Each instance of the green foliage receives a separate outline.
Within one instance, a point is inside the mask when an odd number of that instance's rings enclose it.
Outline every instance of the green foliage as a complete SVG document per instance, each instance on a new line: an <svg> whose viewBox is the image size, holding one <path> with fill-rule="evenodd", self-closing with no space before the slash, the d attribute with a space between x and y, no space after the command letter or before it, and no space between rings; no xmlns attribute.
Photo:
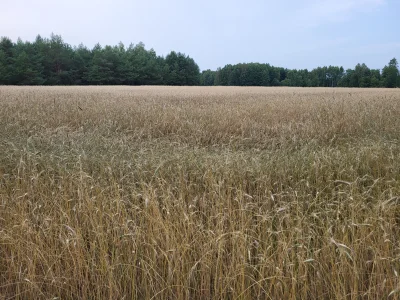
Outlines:
<svg viewBox="0 0 400 300"><path fill-rule="evenodd" d="M208 70L202 72L200 81L201 85L244 86L280 86L313 87L392 87L400 86L400 78L396 60L394 59L383 69L383 73L376 69L370 69L364 64L357 64L355 68L344 70L343 67L333 66L325 67L318 67L310 71L306 69L302 70L292 70L271 66L267 64L250 63L246 64L228 65L215 71Z"/></svg>
<svg viewBox="0 0 400 300"><path fill-rule="evenodd" d="M165 61L168 72L166 78L166 83L169 85L187 85L191 86L200 84L200 70L198 66L192 58L183 54L178 52L173 51L166 56Z"/></svg>
<svg viewBox="0 0 400 300"><path fill-rule="evenodd" d="M3 37L0 41L0 84L13 84L13 74L14 54L14 50L13 52L14 45L10 39Z"/></svg>
<svg viewBox="0 0 400 300"><path fill-rule="evenodd" d="M205 86L213 86L215 83L215 72L209 69L207 70L202 72L201 76L200 77L200 85Z"/></svg>
<svg viewBox="0 0 400 300"><path fill-rule="evenodd" d="M395 57L394 59L390 60L389 64L383 68L382 76L383 78L383 82L385 87L390 88L398 87L399 85L399 74L398 63Z"/></svg>
<svg viewBox="0 0 400 300"><path fill-rule="evenodd" d="M0 82L7 84L9 81L9 75L8 68L7 57L6 53L2 50L0 50Z"/></svg>
<svg viewBox="0 0 400 300"><path fill-rule="evenodd" d="M200 80L202 85L215 85L238 86L272 86L279 85L280 80L279 79L280 73L278 69L267 64L253 63L248 64L226 65L223 69L220 68L215 71L208 70L203 72ZM212 77L214 82L209 82Z"/></svg>
<svg viewBox="0 0 400 300"><path fill-rule="evenodd" d="M131 45L127 48L121 43L116 46L102 46L98 44L91 50L82 45L73 48L64 42L61 36L52 34L49 40L38 35L33 43L19 41L15 45L9 38L0 38L0 84L31 85L117 85L125 84L132 85L161 85L165 84L178 85L200 85L200 71L198 66L192 58L181 53L172 52L165 58L157 55L153 49L147 50L144 44Z"/></svg>
<svg viewBox="0 0 400 300"><path fill-rule="evenodd" d="M312 70L292 70L259 63L242 63L234 65L229 64L214 71L209 69L200 73L199 67L193 59L183 53L172 51L165 57L157 55L153 49L147 50L142 42L135 45L131 44L127 48L121 43L115 46L108 46L95 45L93 49L89 49L82 44L77 47L72 47L63 41L62 36L51 34L49 39L37 36L34 42L24 42L19 39L15 44L8 38L4 37L0 38L0 85L156 85L249 86L287 86L310 87L400 87L400 74L397 61L394 57L382 70L370 69L364 64L357 64L354 69L343 70L343 67L331 66L318 67Z"/></svg>
<svg viewBox="0 0 400 300"><path fill-rule="evenodd" d="M163 77L164 59L157 56L155 51L152 49L146 51L144 43L140 43L135 46L132 44L129 46L125 54L124 63L120 65L121 74L124 74L128 84L141 85L149 85L166 84L163 81Z"/></svg>

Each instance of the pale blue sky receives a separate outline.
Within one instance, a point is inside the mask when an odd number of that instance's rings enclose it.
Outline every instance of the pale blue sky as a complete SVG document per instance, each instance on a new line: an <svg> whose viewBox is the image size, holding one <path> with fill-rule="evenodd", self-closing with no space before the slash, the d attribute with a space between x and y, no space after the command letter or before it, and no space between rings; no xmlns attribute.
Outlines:
<svg viewBox="0 0 400 300"><path fill-rule="evenodd" d="M249 0L245 1L229 0L205 0L201 1L177 0L162 1L158 0L27 0L1 0L0 9L0 36L7 36L15 41L18 37L32 41L38 33L47 38L53 32L61 35L68 44L75 45L82 43L90 47L98 42L103 46L107 44L115 45L121 41L126 45L142 41L148 48L154 48L159 55L165 55L172 50L183 52L194 58L202 70L242 62L258 62L291 68L312 68L325 65L338 65L348 68L364 62L371 68L382 68L393 57L400 59L400 0L291 0L273 1Z"/></svg>

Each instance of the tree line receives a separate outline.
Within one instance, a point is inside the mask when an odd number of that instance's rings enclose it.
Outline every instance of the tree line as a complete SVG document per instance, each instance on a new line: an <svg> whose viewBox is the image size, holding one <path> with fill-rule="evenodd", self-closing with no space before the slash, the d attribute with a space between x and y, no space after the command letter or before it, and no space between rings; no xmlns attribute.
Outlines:
<svg viewBox="0 0 400 300"><path fill-rule="evenodd" d="M61 36L52 34L49 38L42 38L39 34L33 42L19 40L15 43L10 39L3 36L0 40L0 85L191 85L214 86L288 86L311 87L400 87L400 74L397 60L393 58L382 70L369 68L364 64L357 64L354 69L346 69L337 66L319 67L310 71L306 69L300 70L271 66L270 64L252 63L230 64L216 70L206 70L200 73L199 67L193 59L183 53L172 51L164 57L157 55L154 49L146 49L144 43L131 44L127 47L121 43L115 46L103 46L96 44L92 50L82 44L75 48L64 42Z"/></svg>
<svg viewBox="0 0 400 300"><path fill-rule="evenodd" d="M52 34L50 38L44 38L37 36L34 42L24 42L20 39L14 44L9 38L3 37L0 41L0 84L7 85L199 85L200 75L200 69L193 59L179 52L171 51L166 57L158 56L153 49L147 50L143 43L126 47L121 42L116 46L107 46L95 45L92 50L81 44L77 47L72 47L63 41L61 36Z"/></svg>
<svg viewBox="0 0 400 300"><path fill-rule="evenodd" d="M346 70L342 67L333 66L316 68L310 71L306 69L302 70L292 70L279 67L275 67L268 64L252 63L228 65L215 71L207 70L202 72L200 81L201 85L208 86L216 85L229 86L280 86L313 87L387 87L389 88L400 87L400 77L397 60L394 58L382 70L369 68L364 64L357 64L354 69L348 69Z"/></svg>

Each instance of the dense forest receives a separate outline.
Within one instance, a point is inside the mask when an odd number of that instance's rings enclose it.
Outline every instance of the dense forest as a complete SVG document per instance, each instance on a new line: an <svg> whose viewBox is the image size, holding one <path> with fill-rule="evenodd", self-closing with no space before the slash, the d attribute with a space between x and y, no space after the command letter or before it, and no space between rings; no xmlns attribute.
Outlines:
<svg viewBox="0 0 400 300"><path fill-rule="evenodd" d="M230 86L289 86L312 87L400 87L400 76L397 59L393 58L382 70L369 68L364 64L357 64L354 69L345 69L337 66L321 67L311 70L294 70L258 63L250 63L231 65L227 65L214 71L207 70L200 73L199 67L193 59L183 53L172 51L164 57L158 56L153 49L148 50L143 43L126 47L121 43L115 46L102 46L98 44L91 49L83 45L74 47L64 42L61 36L52 34L49 39L37 36L34 42L18 40L15 44L10 38L2 37L0 41L0 85L198 85L211 86L215 85Z"/></svg>
<svg viewBox="0 0 400 300"><path fill-rule="evenodd" d="M400 86L400 78L397 60L394 58L382 70L369 68L364 64L357 64L354 69L350 69L344 70L343 67L332 66L326 67L319 67L310 71L306 69L302 70L291 70L272 66L268 64L252 63L232 65L228 65L215 71L207 70L202 72L200 81L201 85L247 86L286 86L309 87L385 87L392 88Z"/></svg>
<svg viewBox="0 0 400 300"><path fill-rule="evenodd" d="M53 35L48 39L37 36L33 43L19 40L15 44L8 38L0 38L0 84L7 85L199 85L200 69L193 59L183 54L172 51L165 57L158 56L153 49L146 50L143 43L126 47L121 43L116 46L105 46L95 45L93 49L89 49L82 44L77 47L72 47L63 41L62 36Z"/></svg>

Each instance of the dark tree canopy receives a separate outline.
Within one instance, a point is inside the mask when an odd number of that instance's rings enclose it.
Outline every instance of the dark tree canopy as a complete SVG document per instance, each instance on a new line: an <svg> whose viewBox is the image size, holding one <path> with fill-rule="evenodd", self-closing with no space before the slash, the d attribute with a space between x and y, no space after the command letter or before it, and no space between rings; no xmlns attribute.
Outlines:
<svg viewBox="0 0 400 300"><path fill-rule="evenodd" d="M364 64L357 64L354 69L344 69L338 66L320 67L310 70L293 70L260 63L242 63L234 65L227 65L214 71L206 70L201 73L199 67L193 59L183 53L172 51L165 57L157 55L153 49L147 50L144 43L132 44L127 47L121 43L115 46L108 46L103 47L99 44L90 49L81 44L77 47L73 47L63 41L61 36L52 34L49 38L42 38L39 34L33 42L24 42L20 39L15 43L7 37L0 38L0 85L195 85L212 86L216 85L231 86L287 86L310 87L400 87L400 76L397 59L393 58L382 70L376 69L370 69Z"/></svg>
<svg viewBox="0 0 400 300"><path fill-rule="evenodd" d="M16 44L4 36L0 41L0 84L5 85L164 85L168 84L175 85L200 85L200 69L193 59L186 55L172 51L166 58L157 55L153 49L147 50L142 42L136 45L131 44L127 48L121 43L115 46L108 46L103 47L99 44L90 49L81 44L77 47L72 47L63 41L61 36L52 34L48 40L38 35L34 42L23 42L19 39Z"/></svg>
<svg viewBox="0 0 400 300"><path fill-rule="evenodd" d="M383 71L368 68L365 64L357 64L354 69L350 69L344 70L343 67L333 66L316 68L310 71L306 69L302 70L292 70L279 67L275 67L268 64L250 63L244 64L228 65L215 71L207 70L201 73L200 81L201 85L209 86L212 85L237 86L281 86L316 87L400 87L400 76L396 59L392 59L388 66L384 67Z"/></svg>

